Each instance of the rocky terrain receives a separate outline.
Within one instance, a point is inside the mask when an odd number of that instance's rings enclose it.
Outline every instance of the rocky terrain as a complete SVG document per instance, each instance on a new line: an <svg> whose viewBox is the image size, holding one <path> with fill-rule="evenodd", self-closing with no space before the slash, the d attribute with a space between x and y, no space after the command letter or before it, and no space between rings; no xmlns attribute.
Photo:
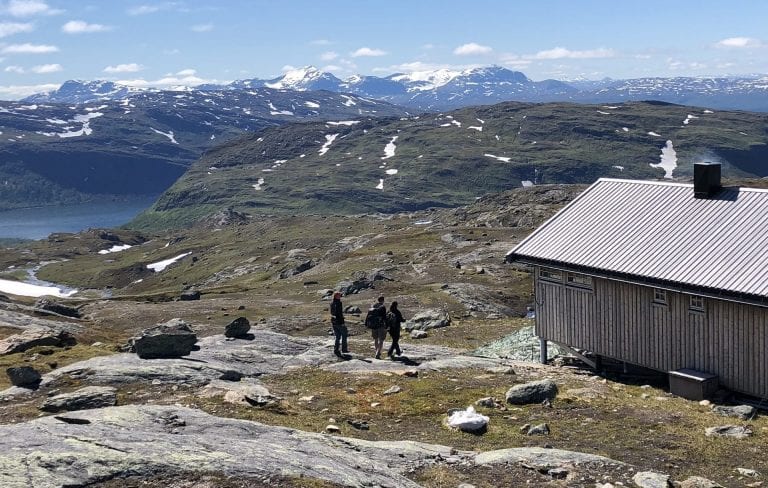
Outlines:
<svg viewBox="0 0 768 488"><path fill-rule="evenodd" d="M561 356L545 366L524 358L536 345L530 334L531 281L527 271L503 263L504 254L537 225L570 200L584 187L546 185L489 195L466 207L382 215L251 215L228 209L172 234L119 229L52 235L49 239L4 249L0 256L0 279L15 280L41 264L36 277L78 289L72 296L42 299L6 294L0 298L0 365L7 373L0 377L0 487L337 487L341 486L448 487L548 486L552 487L763 486L768 467L763 451L768 425L765 416L724 391L714 404L692 402L668 394L663 376L609 365L599 374ZM376 361L361 312L379 295L398 301L407 319L400 357ZM331 290L343 290L351 352L340 359L333 355L328 308Z"/></svg>

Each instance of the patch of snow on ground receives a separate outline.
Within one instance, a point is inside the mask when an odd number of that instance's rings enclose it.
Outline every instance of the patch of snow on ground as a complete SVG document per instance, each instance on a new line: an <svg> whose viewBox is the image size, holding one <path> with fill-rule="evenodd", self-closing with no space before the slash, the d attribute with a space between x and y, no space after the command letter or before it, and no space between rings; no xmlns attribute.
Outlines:
<svg viewBox="0 0 768 488"><path fill-rule="evenodd" d="M46 122L53 124L62 125L66 124L69 122L59 119L46 119Z"/></svg>
<svg viewBox="0 0 768 488"><path fill-rule="evenodd" d="M0 279L0 292L29 297L38 297L48 295L58 297L69 297L78 291L76 290L72 290L64 291L64 289L53 286L47 286L35 285L16 281Z"/></svg>
<svg viewBox="0 0 768 488"><path fill-rule="evenodd" d="M85 135L89 135L92 133L92 129L90 127L90 120L105 115L100 112L93 112L88 114L76 115L72 120L72 122L83 123L82 128L78 131L70 131L56 134L61 138L77 137Z"/></svg>
<svg viewBox="0 0 768 488"><path fill-rule="evenodd" d="M315 102L307 101L303 103L306 104L304 105L310 108L319 108L320 106L321 105Z"/></svg>
<svg viewBox="0 0 768 488"><path fill-rule="evenodd" d="M625 170L623 166L615 165L612 167L615 168L621 171Z"/></svg>
<svg viewBox="0 0 768 488"><path fill-rule="evenodd" d="M386 172L387 175L394 175L398 173L398 170L396 169L387 169Z"/></svg>
<svg viewBox="0 0 768 488"><path fill-rule="evenodd" d="M629 128L625 127L622 127L622 130L625 132L629 132Z"/></svg>
<svg viewBox="0 0 768 488"><path fill-rule="evenodd" d="M694 115L690 114L688 114L686 118L683 122L684 125L688 125L692 119L697 119L698 117Z"/></svg>
<svg viewBox="0 0 768 488"><path fill-rule="evenodd" d="M158 130L151 127L149 128L156 133L164 136L168 138L172 143L177 144L179 143L175 140L174 133L172 130L167 133Z"/></svg>
<svg viewBox="0 0 768 488"><path fill-rule="evenodd" d="M384 190L384 179L379 179L379 183L376 187L376 189Z"/></svg>
<svg viewBox="0 0 768 488"><path fill-rule="evenodd" d="M461 127L461 122L454 120L453 120L450 122L458 127Z"/></svg>
<svg viewBox="0 0 768 488"><path fill-rule="evenodd" d="M148 264L147 268L156 272L160 272L167 268L170 265L187 256L191 254L191 252L186 252L175 257L154 263Z"/></svg>
<svg viewBox="0 0 768 488"><path fill-rule="evenodd" d="M131 245L126 244L124 245L115 245L108 249L98 251L98 254L104 255L107 254L118 252L125 250L126 250L132 247Z"/></svg>
<svg viewBox="0 0 768 488"><path fill-rule="evenodd" d="M341 95L341 97L345 99L344 105L348 107L356 105L356 103L353 98L346 95Z"/></svg>
<svg viewBox="0 0 768 488"><path fill-rule="evenodd" d="M440 124L440 127L449 127L453 124L449 123L444 123L446 124Z"/></svg>
<svg viewBox="0 0 768 488"><path fill-rule="evenodd" d="M360 123L360 121L329 121L328 120L327 125L336 126L351 126Z"/></svg>
<svg viewBox="0 0 768 488"><path fill-rule="evenodd" d="M467 129L472 129L476 130L480 132L482 132L483 128L482 126L468 126Z"/></svg>
<svg viewBox="0 0 768 488"><path fill-rule="evenodd" d="M705 110L702 112L706 114L710 114L715 113L711 110L707 110L709 109Z"/></svg>
<svg viewBox="0 0 768 488"><path fill-rule="evenodd" d="M600 111L602 110L597 110L597 113L604 115L611 115L611 113L610 112Z"/></svg>
<svg viewBox="0 0 768 488"><path fill-rule="evenodd" d="M617 106L603 106L603 108L611 110L614 110L620 108Z"/></svg>
<svg viewBox="0 0 768 488"><path fill-rule="evenodd" d="M418 221L414 222L414 225L427 225L432 224L433 221L431 220L425 220L421 221Z"/></svg>
<svg viewBox="0 0 768 488"><path fill-rule="evenodd" d="M255 190L262 190L262 186L265 182L264 178L259 178L257 182L257 183L252 185Z"/></svg>
<svg viewBox="0 0 768 488"><path fill-rule="evenodd" d="M338 136L340 134L332 134L328 135L325 135L326 141L322 146L319 151L318 151L321 156L325 154L329 149L331 145Z"/></svg>
<svg viewBox="0 0 768 488"><path fill-rule="evenodd" d="M651 131L647 133L648 135L656 137L661 137L661 135L653 131Z"/></svg>
<svg viewBox="0 0 768 488"><path fill-rule="evenodd" d="M521 183L522 187L530 187L534 186L534 183L529 180L522 180Z"/></svg>
<svg viewBox="0 0 768 488"><path fill-rule="evenodd" d="M475 119L479 122L481 123L479 124L483 124L485 123L484 120L477 118Z"/></svg>
<svg viewBox="0 0 768 488"><path fill-rule="evenodd" d="M651 163L650 166L654 168L662 168L665 172L664 178L673 179L673 172L677 166L677 162L676 151L675 151L671 140L667 140L665 147L661 149L660 163L656 164Z"/></svg>
<svg viewBox="0 0 768 488"><path fill-rule="evenodd" d="M398 138L400 136L393 136L392 140L386 145L384 149L385 155L382 159L387 159L392 157L395 155L396 147L395 142Z"/></svg>
<svg viewBox="0 0 768 488"><path fill-rule="evenodd" d="M488 153L485 153L484 156L488 157L504 162L510 162L511 158L509 157L504 157L496 156L492 154Z"/></svg>
<svg viewBox="0 0 768 488"><path fill-rule="evenodd" d="M500 136L499 135L495 135L495 139L498 141L500 140Z"/></svg>

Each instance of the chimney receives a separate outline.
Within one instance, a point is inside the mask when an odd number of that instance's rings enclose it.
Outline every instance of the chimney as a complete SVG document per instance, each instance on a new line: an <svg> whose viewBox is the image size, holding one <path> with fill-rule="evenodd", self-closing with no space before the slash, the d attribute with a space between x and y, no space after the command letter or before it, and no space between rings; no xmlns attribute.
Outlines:
<svg viewBox="0 0 768 488"><path fill-rule="evenodd" d="M721 167L720 163L703 162L705 163L694 163L694 198L710 198L721 189Z"/></svg>

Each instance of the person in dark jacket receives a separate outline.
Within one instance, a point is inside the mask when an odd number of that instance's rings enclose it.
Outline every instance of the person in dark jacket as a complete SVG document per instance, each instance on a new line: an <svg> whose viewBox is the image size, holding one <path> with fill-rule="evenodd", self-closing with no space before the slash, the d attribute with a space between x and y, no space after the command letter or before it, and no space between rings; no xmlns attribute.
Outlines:
<svg viewBox="0 0 768 488"><path fill-rule="evenodd" d="M335 337L334 352L335 355L341 357L342 353L348 353L348 343L347 345L348 331L344 321L343 310L343 306L341 300L342 292L335 292L330 307L331 321ZM341 352L339 348L341 342Z"/></svg>
<svg viewBox="0 0 768 488"><path fill-rule="evenodd" d="M392 320L388 320L388 325L389 333L392 339L392 343L387 354L390 358L393 358L393 352L396 352L396 356L400 356L402 353L399 343L401 329L401 325L405 320L398 308L398 301L393 301L390 306L388 316L392 318Z"/></svg>
<svg viewBox="0 0 768 488"><path fill-rule="evenodd" d="M384 297L380 296L374 303L369 310L369 315L371 323L370 327L374 341L375 357L376 359L380 359L383 346L387 331L386 322L386 316L387 310L384 301Z"/></svg>

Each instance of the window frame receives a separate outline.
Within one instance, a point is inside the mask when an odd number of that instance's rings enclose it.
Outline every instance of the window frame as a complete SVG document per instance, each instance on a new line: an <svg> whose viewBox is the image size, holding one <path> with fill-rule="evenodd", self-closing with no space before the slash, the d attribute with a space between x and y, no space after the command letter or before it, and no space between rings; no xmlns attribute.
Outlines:
<svg viewBox="0 0 768 488"><path fill-rule="evenodd" d="M653 288L653 301L652 299L653 304L658 305L667 306L669 303L668 298L668 294L667 290L660 288Z"/></svg>
<svg viewBox="0 0 768 488"><path fill-rule="evenodd" d="M562 271L551 268L541 267L540 266L538 274L540 280L551 283L563 284L564 274ZM551 276L549 275L557 275L557 277Z"/></svg>
<svg viewBox="0 0 768 488"><path fill-rule="evenodd" d="M700 295L689 295L689 304L688 311L696 313L706 313L706 306L705 297ZM694 300L700 301L700 305L694 305Z"/></svg>
<svg viewBox="0 0 768 488"><path fill-rule="evenodd" d="M565 281L568 286L588 290L593 290L593 280L591 276L579 273L567 272L565 276Z"/></svg>

